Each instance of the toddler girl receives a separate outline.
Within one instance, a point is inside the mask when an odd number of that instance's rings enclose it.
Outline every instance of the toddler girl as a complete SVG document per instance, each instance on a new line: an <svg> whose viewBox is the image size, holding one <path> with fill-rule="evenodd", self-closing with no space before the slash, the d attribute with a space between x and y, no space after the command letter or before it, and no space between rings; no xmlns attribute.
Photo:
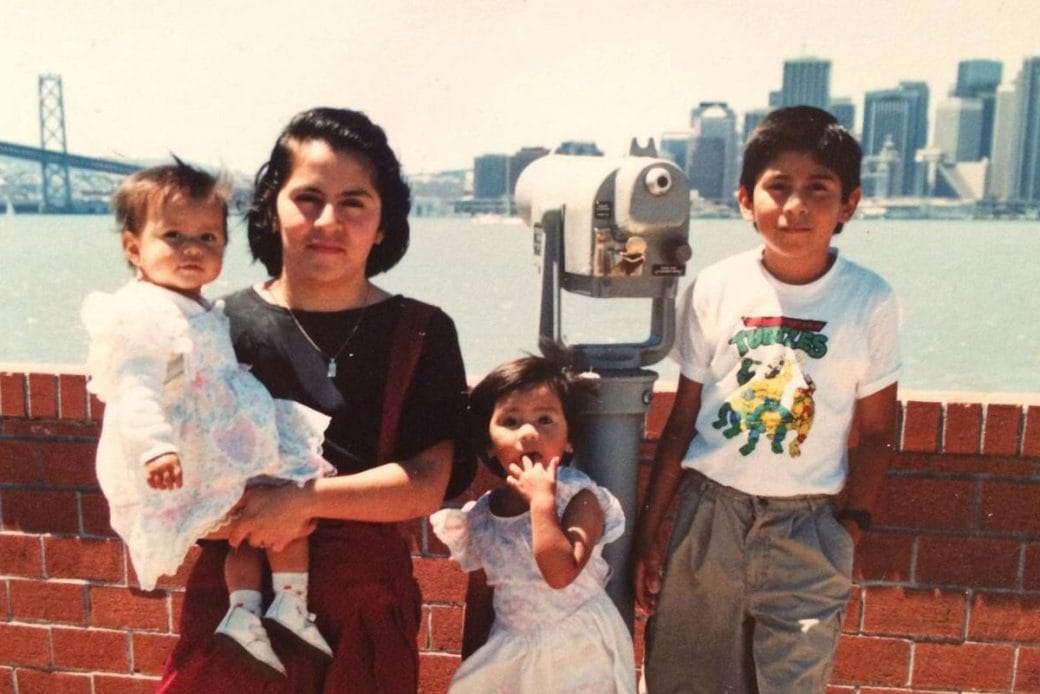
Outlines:
<svg viewBox="0 0 1040 694"><path fill-rule="evenodd" d="M470 398L474 446L490 469L506 482L459 510L445 509L431 515L432 528L464 570L471 573L467 602L463 662L450 684L452 693L475 692L635 692L632 638L604 588L610 570L601 555L603 546L621 536L624 528L624 514L617 499L581 472L560 463L571 450L568 425L574 421L574 383L552 363L540 357L526 357L498 366L473 389ZM495 618L488 631L491 601ZM486 637L486 644L470 653Z"/></svg>
<svg viewBox="0 0 1040 694"><path fill-rule="evenodd" d="M212 304L201 296L201 287L219 276L227 237L227 185L177 160L175 164L141 171L124 180L113 199L124 251L138 277L112 294L93 293L83 302L82 317L91 339L87 368L90 376L88 388L106 404L97 455L97 477L111 509L111 524L125 542L142 589L153 590L159 575L175 573L193 542L222 528L248 482L264 477L269 484L287 480L300 484L334 471L319 453L328 417L297 403L272 399L265 387L237 364L221 302ZM244 546L230 552L224 569L231 605L215 634L218 641L260 674L275 678L285 674L261 621L262 550ZM331 651L306 608L308 549L305 539L266 552L276 596L263 618L267 626L293 636L289 641L319 659L331 658Z"/></svg>

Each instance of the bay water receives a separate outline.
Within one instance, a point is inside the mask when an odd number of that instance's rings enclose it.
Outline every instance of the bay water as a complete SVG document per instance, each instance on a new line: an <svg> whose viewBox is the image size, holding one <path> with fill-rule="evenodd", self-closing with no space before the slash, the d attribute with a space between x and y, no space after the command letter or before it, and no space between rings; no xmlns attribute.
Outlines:
<svg viewBox="0 0 1040 694"><path fill-rule="evenodd" d="M905 389L1040 394L1040 226L1036 221L900 220L855 220L833 241L844 256L880 272L893 286L902 303L904 371L900 383ZM525 352L536 353L540 282L529 229L516 220L487 224L468 218L413 218L410 251L396 268L375 280L381 287L439 305L456 321L468 374L475 378L501 361ZM130 277L111 217L102 216L0 215L0 362L7 364L83 364L87 339L77 317L81 300L90 290L114 290ZM564 293L562 327L567 343L643 341L649 332L650 301L637 299L590 299ZM684 288L699 269L721 258L758 244L756 232L744 221L732 219L695 219L690 223L693 258L679 287ZM212 299L265 278L263 266L251 262L242 222L233 219L223 274L205 292ZM652 367L664 381L675 381L679 371L668 359Z"/></svg>

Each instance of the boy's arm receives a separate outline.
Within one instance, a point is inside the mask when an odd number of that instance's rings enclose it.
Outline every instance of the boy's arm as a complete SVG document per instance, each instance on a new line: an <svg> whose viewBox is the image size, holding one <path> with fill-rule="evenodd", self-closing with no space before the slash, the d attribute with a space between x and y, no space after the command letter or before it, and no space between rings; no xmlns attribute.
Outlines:
<svg viewBox="0 0 1040 694"><path fill-rule="evenodd" d="M895 451L897 431L897 384L893 383L880 391L858 400L855 413L859 434L857 446L849 450L849 468L844 495L844 505L838 512L838 517L855 542L858 542L864 531L860 524L869 525L869 518L875 511L885 477Z"/></svg>
<svg viewBox="0 0 1040 694"><path fill-rule="evenodd" d="M481 569L468 573L467 588L465 602L464 628L461 655L464 660L486 643L494 620L493 605L493 588L487 585L485 572Z"/></svg>
<svg viewBox="0 0 1040 694"><path fill-rule="evenodd" d="M639 606L649 611L653 610L660 587L660 572L663 562L658 543L658 537L665 514L673 499L682 477L681 463L696 432L696 420L700 409L702 384L680 375L673 407L659 441L643 506L639 515L635 536L634 554L636 561L634 574L636 600Z"/></svg>

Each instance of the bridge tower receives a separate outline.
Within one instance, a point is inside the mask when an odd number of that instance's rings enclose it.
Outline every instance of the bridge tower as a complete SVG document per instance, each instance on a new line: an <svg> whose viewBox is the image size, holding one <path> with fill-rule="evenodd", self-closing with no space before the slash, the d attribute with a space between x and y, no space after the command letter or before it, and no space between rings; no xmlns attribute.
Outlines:
<svg viewBox="0 0 1040 694"><path fill-rule="evenodd" d="M66 158L67 152L63 98L62 80L60 75L39 75L39 102L40 148L53 155L45 156L41 163L42 185L43 198L41 205L41 212L72 212L72 193L68 163Z"/></svg>

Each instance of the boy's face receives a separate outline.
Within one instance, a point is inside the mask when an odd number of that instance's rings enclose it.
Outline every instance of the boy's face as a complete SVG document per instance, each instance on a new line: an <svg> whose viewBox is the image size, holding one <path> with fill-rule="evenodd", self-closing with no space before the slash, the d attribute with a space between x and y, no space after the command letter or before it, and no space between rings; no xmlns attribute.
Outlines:
<svg viewBox="0 0 1040 694"><path fill-rule="evenodd" d="M122 236L124 251L129 261L140 270L142 277L149 282L194 297L200 296L202 287L215 279L220 274L226 241L223 207L216 201L201 202L176 196L162 204L150 204L145 223L137 234L124 230Z"/></svg>
<svg viewBox="0 0 1040 694"><path fill-rule="evenodd" d="M767 269L780 280L790 283L805 283L816 279L826 272L830 264L829 252L830 240L838 224L847 222L855 212L861 193L857 187L843 202L840 180L835 172L820 164L810 153L793 151L780 154L758 176L753 192L741 187L738 196L743 217L754 224L765 244L763 260Z"/></svg>
<svg viewBox="0 0 1040 694"><path fill-rule="evenodd" d="M520 464L522 458L526 456L533 462L548 465L553 458L562 459L565 453L570 450L567 422L560 399L548 384L538 384L528 389L513 391L497 400L489 425L490 448L488 453L496 458L508 474L510 464Z"/></svg>

